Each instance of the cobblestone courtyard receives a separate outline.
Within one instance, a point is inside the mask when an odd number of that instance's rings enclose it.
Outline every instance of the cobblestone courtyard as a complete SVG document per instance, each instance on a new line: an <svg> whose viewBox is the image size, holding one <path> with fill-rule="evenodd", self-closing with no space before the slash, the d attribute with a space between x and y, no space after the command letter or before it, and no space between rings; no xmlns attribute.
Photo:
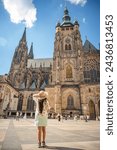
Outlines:
<svg viewBox="0 0 117 150"><path fill-rule="evenodd" d="M100 132L99 130L100 126L100 122L98 121L90 121L86 122L83 120L73 121L75 120L64 120L63 122L59 122L56 120L50 119L48 120L47 133L47 140L46 140L48 147L45 149L52 150L99 150L100 148ZM32 119L19 119L21 120L17 121L14 119L0 119L0 150L41 150L46 148L38 148L37 141L36 127L34 125L34 120Z"/></svg>

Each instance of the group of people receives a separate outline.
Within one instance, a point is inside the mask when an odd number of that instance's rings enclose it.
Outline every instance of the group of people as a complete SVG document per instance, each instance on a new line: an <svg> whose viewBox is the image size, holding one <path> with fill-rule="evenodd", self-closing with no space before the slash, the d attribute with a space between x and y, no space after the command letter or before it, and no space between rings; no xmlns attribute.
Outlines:
<svg viewBox="0 0 117 150"><path fill-rule="evenodd" d="M26 112L23 117L22 113L17 112L16 115L16 121L19 121L20 118L26 119L27 117Z"/></svg>

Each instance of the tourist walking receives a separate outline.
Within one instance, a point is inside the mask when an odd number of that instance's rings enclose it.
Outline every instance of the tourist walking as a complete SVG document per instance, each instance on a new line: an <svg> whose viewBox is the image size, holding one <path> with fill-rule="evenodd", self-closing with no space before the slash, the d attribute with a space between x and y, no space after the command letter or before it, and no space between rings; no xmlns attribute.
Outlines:
<svg viewBox="0 0 117 150"><path fill-rule="evenodd" d="M17 112L16 115L16 120L19 121L19 112Z"/></svg>
<svg viewBox="0 0 117 150"><path fill-rule="evenodd" d="M46 137L46 128L47 124L48 112L50 108L49 105L47 98L48 97L48 93L44 91L40 91L39 93L35 94L33 94L33 100L35 101L36 105L35 119L35 123L37 127L38 131L38 146L39 148L44 147L46 147L46 141L45 143ZM42 140L41 138L42 136Z"/></svg>
<svg viewBox="0 0 117 150"><path fill-rule="evenodd" d="M76 121L78 120L78 116L76 114L74 117L75 122Z"/></svg>
<svg viewBox="0 0 117 150"><path fill-rule="evenodd" d="M58 121L59 123L61 120L61 115L59 114L57 115Z"/></svg>

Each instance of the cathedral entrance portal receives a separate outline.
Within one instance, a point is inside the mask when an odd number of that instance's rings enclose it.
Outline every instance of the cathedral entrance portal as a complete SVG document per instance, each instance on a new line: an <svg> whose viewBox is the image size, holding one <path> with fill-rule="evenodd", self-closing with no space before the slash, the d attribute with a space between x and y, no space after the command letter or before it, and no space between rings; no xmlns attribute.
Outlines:
<svg viewBox="0 0 117 150"><path fill-rule="evenodd" d="M89 113L90 119L95 120L96 118L95 105L93 101L91 99L89 102Z"/></svg>

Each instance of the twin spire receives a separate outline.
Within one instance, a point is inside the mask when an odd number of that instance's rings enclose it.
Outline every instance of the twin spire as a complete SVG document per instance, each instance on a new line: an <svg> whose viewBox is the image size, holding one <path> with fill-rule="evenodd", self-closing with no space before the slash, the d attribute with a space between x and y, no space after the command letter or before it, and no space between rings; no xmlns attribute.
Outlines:
<svg viewBox="0 0 117 150"><path fill-rule="evenodd" d="M25 27L22 37L20 41L20 43L22 43L27 44L26 37L26 27ZM33 59L34 58L33 49L33 43L31 43L31 45L28 57L29 59Z"/></svg>
<svg viewBox="0 0 117 150"><path fill-rule="evenodd" d="M69 16L69 12L67 8L66 6L64 10L64 15L62 19L63 21L61 25L59 21L56 27L59 26L73 26L73 24L71 22L71 17ZM27 45L26 36L26 27L25 27L22 37L20 41L20 43L23 43ZM31 43L31 45L28 57L29 59L33 59L34 58L33 49L33 43ZM74 25L78 25L78 21L76 21L75 20Z"/></svg>
<svg viewBox="0 0 117 150"><path fill-rule="evenodd" d="M25 26L24 32L20 41L21 42L26 42L26 28Z"/></svg>

